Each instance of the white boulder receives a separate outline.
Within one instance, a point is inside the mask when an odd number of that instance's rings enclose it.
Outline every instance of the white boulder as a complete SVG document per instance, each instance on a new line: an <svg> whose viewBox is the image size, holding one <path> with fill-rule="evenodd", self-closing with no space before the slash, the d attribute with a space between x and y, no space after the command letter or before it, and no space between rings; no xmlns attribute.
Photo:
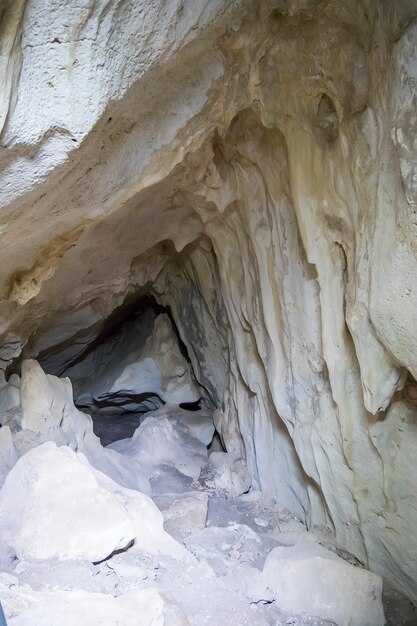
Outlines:
<svg viewBox="0 0 417 626"><path fill-rule="evenodd" d="M3 544L9 545L20 559L83 559L95 562L103 560L117 550L124 549L134 542L137 549L153 554L162 553L172 557L187 558L188 553L163 530L163 517L152 500L142 493L125 489L100 472L90 466L85 456L66 447L58 447L51 441L35 448L20 458L8 475L0 494L0 537Z"/></svg>
<svg viewBox="0 0 417 626"><path fill-rule="evenodd" d="M169 415L170 419L191 436L202 442L205 446L209 446L213 439L215 433L215 429L213 419L213 411L203 409L196 411L185 410L177 407L168 406L158 410L158 414L162 415L165 412Z"/></svg>
<svg viewBox="0 0 417 626"><path fill-rule="evenodd" d="M169 417L158 413L157 415L152 414L147 417L135 432L132 438L115 442L108 447L112 450L118 451L124 456L141 465L143 473L150 478L161 466L170 467L187 477L195 480L199 478L202 467L206 463L208 455L206 446L197 439L189 434L186 429L178 428L175 421L171 421Z"/></svg>
<svg viewBox="0 0 417 626"><path fill-rule="evenodd" d="M311 616L332 621L339 626L384 626L385 620L381 597L382 591L382 578L378 575L362 568L351 565L333 553L316 544L308 542L302 542L297 545L289 547L278 547L272 550L266 559L261 577L264 588L257 596L267 600L275 600L280 609L290 613L305 613Z"/></svg>
<svg viewBox="0 0 417 626"><path fill-rule="evenodd" d="M184 538L191 534L194 530L200 530L204 529L206 523L208 507L208 494L203 492L195 491L188 493L155 497L155 502L162 513L164 518L164 527L171 536L182 542Z"/></svg>
<svg viewBox="0 0 417 626"><path fill-rule="evenodd" d="M230 494L235 496L247 492L251 485L251 480L244 460L236 457L234 453L230 453L219 451L215 451L210 454L209 459L212 472L212 476L208 483L208 485L217 489L224 490Z"/></svg>
<svg viewBox="0 0 417 626"><path fill-rule="evenodd" d="M9 626L58 626L90 626L94 624L102 626L160 626L164 626L164 601L154 587L147 589L130 591L116 597L108 594L96 593L90 593L82 590L76 591L60 591L56 592L26 595L23 602L16 602L10 601L5 603L6 614ZM13 616L9 617L10 612Z"/></svg>
<svg viewBox="0 0 417 626"><path fill-rule="evenodd" d="M45 373L37 361L29 359L23 361L21 368L22 373L21 390L22 428L37 433L47 433L56 438L59 436L61 443L72 446L80 445L85 434L89 429L91 422L87 416L76 409L73 403L71 381L67 378L60 378Z"/></svg>
<svg viewBox="0 0 417 626"><path fill-rule="evenodd" d="M135 538L135 530L124 507L112 493L100 485L90 466L67 447L58 448L54 443L49 442L35 448L21 457L8 475L0 492L0 536L2 541L12 547L19 559L84 559L92 561L99 561L109 556L113 551L125 548Z"/></svg>

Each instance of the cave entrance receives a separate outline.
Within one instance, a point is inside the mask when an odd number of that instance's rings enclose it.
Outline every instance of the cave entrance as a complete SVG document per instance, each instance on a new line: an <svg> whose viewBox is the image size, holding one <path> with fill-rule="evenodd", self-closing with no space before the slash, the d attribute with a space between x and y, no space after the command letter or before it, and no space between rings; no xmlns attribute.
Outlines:
<svg viewBox="0 0 417 626"><path fill-rule="evenodd" d="M57 371L56 355L52 349L39 357L40 364L47 373L70 377L73 386L74 402L80 410L91 415L95 432L104 445L132 436L146 412L157 410L165 405L179 406L185 410L195 411L208 402L205 391L196 380L186 347L181 339L170 309L159 304L153 296L147 294L127 301L110 315L95 336L82 346L78 354Z"/></svg>

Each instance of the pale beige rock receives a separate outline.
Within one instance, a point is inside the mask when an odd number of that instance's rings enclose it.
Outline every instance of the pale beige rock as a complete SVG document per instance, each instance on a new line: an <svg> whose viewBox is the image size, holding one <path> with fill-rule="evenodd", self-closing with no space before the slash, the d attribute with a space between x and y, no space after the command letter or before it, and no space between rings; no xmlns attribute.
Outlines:
<svg viewBox="0 0 417 626"><path fill-rule="evenodd" d="M115 2L49 3L33 0L27 4L22 25L22 62L19 83L12 54L16 22L1 46L14 70L4 93L7 111L0 155L1 230L0 235L0 355L5 367L17 356L48 358L68 349L72 357L96 337L105 320L128 296L146 289L170 308L199 380L218 409L214 422L228 453L247 464L253 487L274 491L280 503L309 524L333 528L338 542L417 601L417 547L413 538L417 517L413 465L417 446L415 388L417 372L417 250L415 242L416 80L415 8L412 2L293 1L253 3L216 0L187 3L171 0L163 12L161 2Z"/></svg>
<svg viewBox="0 0 417 626"><path fill-rule="evenodd" d="M9 473L0 494L1 513L0 518L0 535L2 543L11 547L19 559L84 559L98 561L107 558L114 550L126 548L135 538L134 527L123 505L112 492L102 487L88 466L77 458L76 454L66 447L58 448L52 443L45 443L24 455Z"/></svg>
<svg viewBox="0 0 417 626"><path fill-rule="evenodd" d="M288 612L304 613L330 621L342 626L383 626L385 619L381 598L382 590L382 580L380 576L349 564L334 554L318 545L307 543L298 546L278 547L271 551L266 560L261 579L265 588L264 593L260 592L259 598L276 600L280 608Z"/></svg>
<svg viewBox="0 0 417 626"><path fill-rule="evenodd" d="M177 540L181 541L196 529L202 530L205 526L207 516L208 498L207 493L196 492L172 496L162 496L155 498L156 503L163 514L165 530Z"/></svg>
<svg viewBox="0 0 417 626"><path fill-rule="evenodd" d="M14 385L10 381L0 388L0 422L3 426L7 424L8 425L15 429L21 427L21 406L20 389Z"/></svg>
<svg viewBox="0 0 417 626"><path fill-rule="evenodd" d="M149 497L137 491L125 489L91 466L83 454L73 452L70 448L47 442L35 448L20 458L8 474L0 493L0 537L3 545L10 546L19 559L82 559L92 561L100 561L108 557L115 551L129 548L152 554L163 554L188 561L191 557L189 553L163 530L163 516Z"/></svg>
<svg viewBox="0 0 417 626"><path fill-rule="evenodd" d="M18 455L11 431L8 425L5 425L0 428L0 484L2 485L6 476L10 470L15 464L18 458Z"/></svg>
<svg viewBox="0 0 417 626"><path fill-rule="evenodd" d="M28 591L19 598L12 597L6 601L5 605L8 622L12 626L36 626L40 624L47 626L55 626L58 614L61 626L88 626L95 621L105 626L111 626L116 623L122 626L129 626L134 623L144 626L164 626L165 601L153 587L148 589L130 591L115 597L101 593L90 593L82 590L74 591L55 591L45 592L41 594Z"/></svg>

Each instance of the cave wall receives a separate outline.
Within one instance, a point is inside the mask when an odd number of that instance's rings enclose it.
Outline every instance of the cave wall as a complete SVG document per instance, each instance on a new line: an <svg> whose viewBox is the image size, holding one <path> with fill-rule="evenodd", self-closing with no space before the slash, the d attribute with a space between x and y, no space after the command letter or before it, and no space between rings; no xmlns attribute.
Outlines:
<svg viewBox="0 0 417 626"><path fill-rule="evenodd" d="M5 369L14 357L36 357L53 346L73 346L73 357L98 335L109 314L138 291L151 292L161 304L169 305L197 377L218 407L216 425L228 450L246 461L253 487L276 492L281 503L313 525L330 527L340 543L370 567L387 575L410 596L417 600L416 477L413 467L417 439L416 338L417 273L416 224L416 10L411 2L289 0L258 2L84 2L76 8L58 1L28 0L20 13L8 3L3 10L1 71L5 68L0 162L1 242L0 308L1 358Z"/></svg>

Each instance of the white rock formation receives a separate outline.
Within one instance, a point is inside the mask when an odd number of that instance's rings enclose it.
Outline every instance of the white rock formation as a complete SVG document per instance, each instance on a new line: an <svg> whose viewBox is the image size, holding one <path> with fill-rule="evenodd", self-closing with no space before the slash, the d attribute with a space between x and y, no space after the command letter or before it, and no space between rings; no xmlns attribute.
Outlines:
<svg viewBox="0 0 417 626"><path fill-rule="evenodd" d="M1 427L0 432L0 484L2 485L6 476L10 470L15 464L18 458L18 455L12 433L8 425L6 425Z"/></svg>
<svg viewBox="0 0 417 626"><path fill-rule="evenodd" d="M289 547L278 547L272 550L266 560L262 574L262 580L265 587L259 598L271 601L275 600L282 609L288 612L303 612L335 623L339 626L381 626L386 623L381 600L382 580L380 576L349 564L331 552L316 544L300 542L298 545Z"/></svg>
<svg viewBox="0 0 417 626"><path fill-rule="evenodd" d="M131 591L116 597L107 594L97 593L89 593L81 590L73 591L37 594L26 594L24 600L26 605L17 616L8 620L9 626L56 626L58 615L60 626L90 626L94 623L104 626L131 626L135 624L139 626L164 626L164 601L154 588L137 591ZM9 606L13 606L11 601Z"/></svg>
<svg viewBox="0 0 417 626"><path fill-rule="evenodd" d="M54 442L59 446L67 446L77 452L83 453L93 467L122 486L148 493L166 490L166 480L173 485L172 480L181 491L198 479L203 467L208 463L208 452L207 447L213 438L214 430L212 411L204 410L190 412L180 408L167 406L146 415L132 438L119 441L105 448L101 447L100 441L93 431L93 423L89 416L76 409L72 399L72 387L69 378L60 379L52 375L46 375L35 360L25 360L22 365L21 403L22 411L22 429L13 434L7 425L0 428L0 479L5 477L19 457L45 442Z"/></svg>
<svg viewBox="0 0 417 626"><path fill-rule="evenodd" d="M234 454L220 451L215 451L210 454L209 459L210 463L214 469L214 473L209 482L209 484L213 486L217 489L222 489L231 494L238 495L246 492L250 489L251 483L250 477L247 471L246 463L241 459L235 458Z"/></svg>
<svg viewBox="0 0 417 626"><path fill-rule="evenodd" d="M116 550L124 549L134 540L135 534L132 523L122 505L112 493L101 486L87 463L67 447L57 448L53 442L39 446L25 454L9 473L0 494L0 535L3 542L13 548L19 559L44 559L53 558L98 561L105 559Z"/></svg>
<svg viewBox="0 0 417 626"><path fill-rule="evenodd" d="M23 431L17 432L13 439L15 447L20 455L43 442L53 441L58 445L70 446L73 450L82 452L93 466L125 487L137 489L146 493L151 491L148 481L117 453L111 450L103 449L98 438L94 433L92 421L90 417L76 409L73 402L71 381L66 378L60 379L54 376L45 374L37 362L33 360L23 361L22 368L21 399Z"/></svg>
<svg viewBox="0 0 417 626"><path fill-rule="evenodd" d="M179 409L175 407L170 406L158 410L149 415L154 417L161 416L168 416L171 423L177 427L177 430L183 431L190 436L198 440L207 447L211 444L215 432L215 428L213 420L213 411L209 410L188 411Z"/></svg>
<svg viewBox="0 0 417 626"><path fill-rule="evenodd" d="M208 498L208 494L197 491L183 495L179 494L156 497L155 501L163 514L164 520L164 528L175 538L180 542L196 528L201 530L205 527L207 516Z"/></svg>
<svg viewBox="0 0 417 626"><path fill-rule="evenodd" d="M12 548L19 559L82 559L97 562L109 557L114 551L126 549L133 543L136 549L154 554L163 553L174 557L187 558L187 552L163 531L163 516L150 498L140 492L124 489L103 474L92 468L81 453L77 454L67 447L59 447L50 442L41 445L25 454L8 474L0 493L0 535L2 543Z"/></svg>
<svg viewBox="0 0 417 626"><path fill-rule="evenodd" d="M150 481L153 493L170 491L164 483L164 474L169 482L173 474L177 474L179 478L189 479L188 484L199 478L203 466L207 463L208 457L207 447L197 439L188 434L184 428L175 428L175 423L158 411L156 416L151 415L145 419L135 432L132 438L118 441L109 445L107 449L119 453L124 460Z"/></svg>
<svg viewBox="0 0 417 626"><path fill-rule="evenodd" d="M327 527L335 532L338 542L417 601L417 474L413 469L417 442L417 358L416 139L415 116L417 52L415 3L406 1L302 0L160 2L85 0L79 3L24 1L2 3L0 75L5 77L0 98L1 147L0 152L0 356L5 369L16 357L48 358L68 347L74 359L96 338L110 314L135 294L149 292L170 310L192 362L195 376L217 408L215 423L228 454L247 464L252 487L274 492L281 503L311 526ZM22 380L22 424L40 419L42 413L27 414Z"/></svg>

